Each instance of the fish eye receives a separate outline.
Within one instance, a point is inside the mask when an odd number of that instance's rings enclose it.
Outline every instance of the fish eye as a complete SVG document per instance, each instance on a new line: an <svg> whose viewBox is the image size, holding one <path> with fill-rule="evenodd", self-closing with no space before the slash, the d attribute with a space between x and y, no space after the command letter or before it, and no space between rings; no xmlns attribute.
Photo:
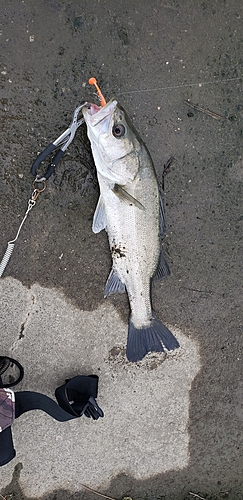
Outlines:
<svg viewBox="0 0 243 500"><path fill-rule="evenodd" d="M125 132L125 128L124 125L120 124L115 124L117 125L114 125L112 129L112 135L113 133L114 137L119 138L123 136L124 136Z"/></svg>

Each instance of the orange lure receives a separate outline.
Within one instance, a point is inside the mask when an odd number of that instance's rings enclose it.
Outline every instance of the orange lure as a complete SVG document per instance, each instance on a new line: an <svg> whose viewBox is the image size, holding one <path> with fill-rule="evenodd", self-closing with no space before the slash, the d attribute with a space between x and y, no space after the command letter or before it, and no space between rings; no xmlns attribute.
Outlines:
<svg viewBox="0 0 243 500"><path fill-rule="evenodd" d="M98 96L100 101L101 106L104 107L106 105L106 101L97 83L97 82L96 78L92 77L93 78L90 78L88 82L90 85L94 85L97 91Z"/></svg>

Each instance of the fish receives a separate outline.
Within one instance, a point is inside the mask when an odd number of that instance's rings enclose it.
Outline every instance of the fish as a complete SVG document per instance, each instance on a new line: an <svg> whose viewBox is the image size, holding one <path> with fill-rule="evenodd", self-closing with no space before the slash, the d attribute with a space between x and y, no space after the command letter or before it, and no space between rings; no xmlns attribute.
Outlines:
<svg viewBox="0 0 243 500"><path fill-rule="evenodd" d="M152 159L148 150L122 106L114 98L101 106L89 102L82 110L83 117L87 127L87 132L96 168L100 191L100 195L94 214L92 227L93 233L98 233L104 229L107 233L112 260L112 267L105 286L105 297L115 293L122 293L127 292L129 300L131 313L129 319L126 352L127 359L132 362L141 361L148 353L170 351L179 347L179 343L172 333L156 316L152 307L151 296L151 285L152 279L165 277L171 273L162 248L162 240L165 230L165 222L163 201Z"/></svg>

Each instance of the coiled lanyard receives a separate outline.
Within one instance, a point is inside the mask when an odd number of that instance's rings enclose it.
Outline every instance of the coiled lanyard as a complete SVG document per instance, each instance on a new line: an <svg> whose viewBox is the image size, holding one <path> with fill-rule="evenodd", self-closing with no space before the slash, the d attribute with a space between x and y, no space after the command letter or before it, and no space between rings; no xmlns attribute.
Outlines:
<svg viewBox="0 0 243 500"><path fill-rule="evenodd" d="M0 264L0 277L1 277L9 261L15 245L23 225L29 213L36 203L36 201L40 193L44 191L46 187L46 181L53 173L58 163L63 156L67 148L73 140L79 126L84 122L83 118L78 121L78 115L82 108L88 104L86 101L75 109L72 121L68 129L67 129L52 143L47 146L38 156L31 167L31 171L35 178L33 185L33 191L29 200L28 201L27 209L14 239L8 242L7 248ZM60 145L43 177L37 174L37 169L41 162L42 162Z"/></svg>

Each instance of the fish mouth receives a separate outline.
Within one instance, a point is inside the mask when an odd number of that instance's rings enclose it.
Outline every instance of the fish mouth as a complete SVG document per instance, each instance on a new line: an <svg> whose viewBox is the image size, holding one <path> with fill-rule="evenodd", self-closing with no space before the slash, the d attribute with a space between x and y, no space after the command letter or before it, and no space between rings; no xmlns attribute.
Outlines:
<svg viewBox="0 0 243 500"><path fill-rule="evenodd" d="M85 107L86 108L89 115L92 116L98 112L102 109L102 107L92 103L87 103Z"/></svg>
<svg viewBox="0 0 243 500"><path fill-rule="evenodd" d="M110 117L113 113L118 103L115 99L111 99L106 105L102 107L92 103L88 103L82 110L84 118L86 123L94 127L101 123L101 122L106 121L110 121ZM104 119L109 118L109 120Z"/></svg>

